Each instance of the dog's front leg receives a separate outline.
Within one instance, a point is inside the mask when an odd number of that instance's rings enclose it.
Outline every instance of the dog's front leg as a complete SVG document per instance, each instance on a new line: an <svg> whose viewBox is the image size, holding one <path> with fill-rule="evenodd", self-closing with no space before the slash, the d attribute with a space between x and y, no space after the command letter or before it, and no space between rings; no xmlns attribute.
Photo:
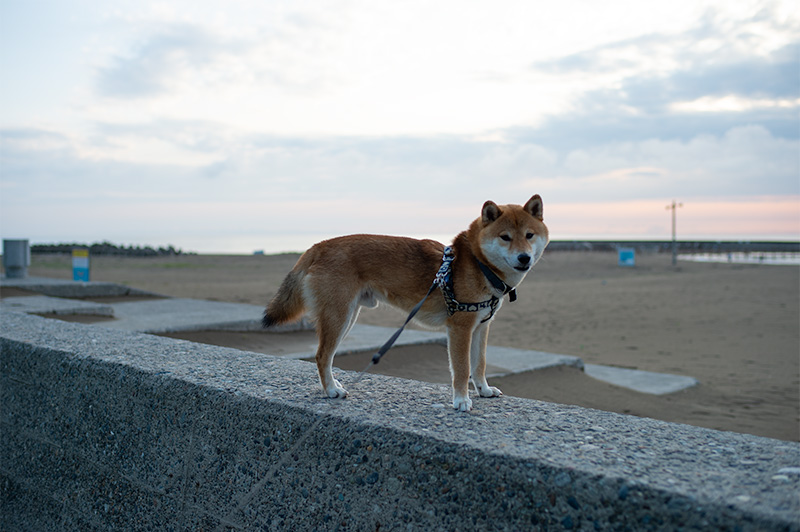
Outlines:
<svg viewBox="0 0 800 532"><path fill-rule="evenodd" d="M448 352L452 379L453 399L453 405L456 410L467 412L471 410L472 402L469 397L470 359L470 349L472 338L472 320L454 320L447 326L448 338Z"/></svg>
<svg viewBox="0 0 800 532"><path fill-rule="evenodd" d="M470 354L471 378L476 390L481 397L497 397L502 395L501 389L489 386L485 376L486 362L486 354L490 321L477 326L473 334Z"/></svg>

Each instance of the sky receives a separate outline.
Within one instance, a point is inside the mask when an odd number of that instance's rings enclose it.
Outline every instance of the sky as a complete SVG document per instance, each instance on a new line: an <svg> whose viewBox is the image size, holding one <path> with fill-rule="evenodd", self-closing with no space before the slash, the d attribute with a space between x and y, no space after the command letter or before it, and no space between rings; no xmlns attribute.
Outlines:
<svg viewBox="0 0 800 532"><path fill-rule="evenodd" d="M31 243L108 241L128 245L173 245L186 251L234 253L300 251L322 237L367 232L450 239L478 216L484 200L521 204L540 193L552 239L670 239L672 201L676 199L678 239L800 240L800 13L791 1L628 0L536 2L516 0L473 1L293 0L186 1L0 0L0 237L29 239Z"/></svg>

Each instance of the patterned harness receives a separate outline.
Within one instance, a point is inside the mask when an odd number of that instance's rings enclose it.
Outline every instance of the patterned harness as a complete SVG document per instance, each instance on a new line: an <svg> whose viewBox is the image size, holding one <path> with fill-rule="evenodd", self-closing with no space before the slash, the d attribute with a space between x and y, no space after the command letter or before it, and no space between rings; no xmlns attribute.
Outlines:
<svg viewBox="0 0 800 532"><path fill-rule="evenodd" d="M404 323L373 356L371 365L377 364L382 356L389 350L407 325L413 318L437 286L441 289L446 303L448 315L452 316L455 312L476 312L483 309L490 308L491 312L481 323L488 321L493 317L499 302L499 298L493 295L490 299L479 303L460 303L455 299L452 276L452 263L455 258L455 254L450 246L444 249L442 264L432 284L425 297L415 305ZM479 267L496 290L509 295L510 302L516 300L515 289L504 282L485 265L476 259Z"/></svg>
<svg viewBox="0 0 800 532"><path fill-rule="evenodd" d="M446 303L448 315L452 316L455 312L476 312L488 308L492 309L489 315L480 322L482 323L492 319L500 299L494 295L488 300L477 303L461 303L456 300L453 287L452 272L452 263L455 258L455 254L450 246L444 249L442 264L436 275L434 283L440 287ZM516 294L513 288L508 286L501 280L484 264L476 260L481 270L495 288L508 295L512 302L516 300Z"/></svg>

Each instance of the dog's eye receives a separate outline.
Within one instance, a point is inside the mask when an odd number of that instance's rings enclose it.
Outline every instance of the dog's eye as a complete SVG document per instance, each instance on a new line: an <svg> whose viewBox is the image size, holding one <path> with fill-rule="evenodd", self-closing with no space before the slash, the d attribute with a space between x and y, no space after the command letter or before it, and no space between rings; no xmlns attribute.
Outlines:
<svg viewBox="0 0 800 532"><path fill-rule="evenodd" d="M530 232L529 231L526 235L526 238L529 240L533 238L534 236L534 234Z"/></svg>
<svg viewBox="0 0 800 532"><path fill-rule="evenodd" d="M504 241L509 242L512 240L510 236L506 234L502 234L504 235L500 235L500 238Z"/></svg>

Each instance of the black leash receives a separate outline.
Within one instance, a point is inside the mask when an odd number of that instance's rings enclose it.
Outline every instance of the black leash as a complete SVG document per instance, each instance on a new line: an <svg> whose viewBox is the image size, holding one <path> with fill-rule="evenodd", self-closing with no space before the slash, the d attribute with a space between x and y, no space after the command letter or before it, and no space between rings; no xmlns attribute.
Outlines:
<svg viewBox="0 0 800 532"><path fill-rule="evenodd" d="M445 286L445 279L449 278L451 264L455 257L451 247L446 247L443 254L442 263L428 292L412 309L406 321L378 351L373 357L370 363L364 371L373 365L377 364L382 356L389 350L403 331L405 327L413 318L437 286Z"/></svg>
<svg viewBox="0 0 800 532"><path fill-rule="evenodd" d="M375 354L364 372L372 366L377 364L385 353L389 351L404 329L413 318L437 286L441 288L446 302L448 314L452 315L456 312L467 311L474 312L487 308L491 308L491 312L482 322L487 321L493 317L498 303L498 298L494 296L489 300L479 303L459 303L455 298L453 291L451 273L451 264L455 258L452 248L448 246L444 250L442 264L433 282L426 295L412 309L404 324L399 328ZM485 265L476 259L477 264L485 276L495 288L504 294L508 294L511 302L516 301L516 294L515 289L504 282Z"/></svg>
<svg viewBox="0 0 800 532"><path fill-rule="evenodd" d="M424 303L431 294L438 286L438 281L435 280L426 294L421 301L420 301L414 306L405 322L389 339L378 351L373 357L370 365L378 364L380 359L392 346L403 331L405 327L413 318L420 309Z"/></svg>

